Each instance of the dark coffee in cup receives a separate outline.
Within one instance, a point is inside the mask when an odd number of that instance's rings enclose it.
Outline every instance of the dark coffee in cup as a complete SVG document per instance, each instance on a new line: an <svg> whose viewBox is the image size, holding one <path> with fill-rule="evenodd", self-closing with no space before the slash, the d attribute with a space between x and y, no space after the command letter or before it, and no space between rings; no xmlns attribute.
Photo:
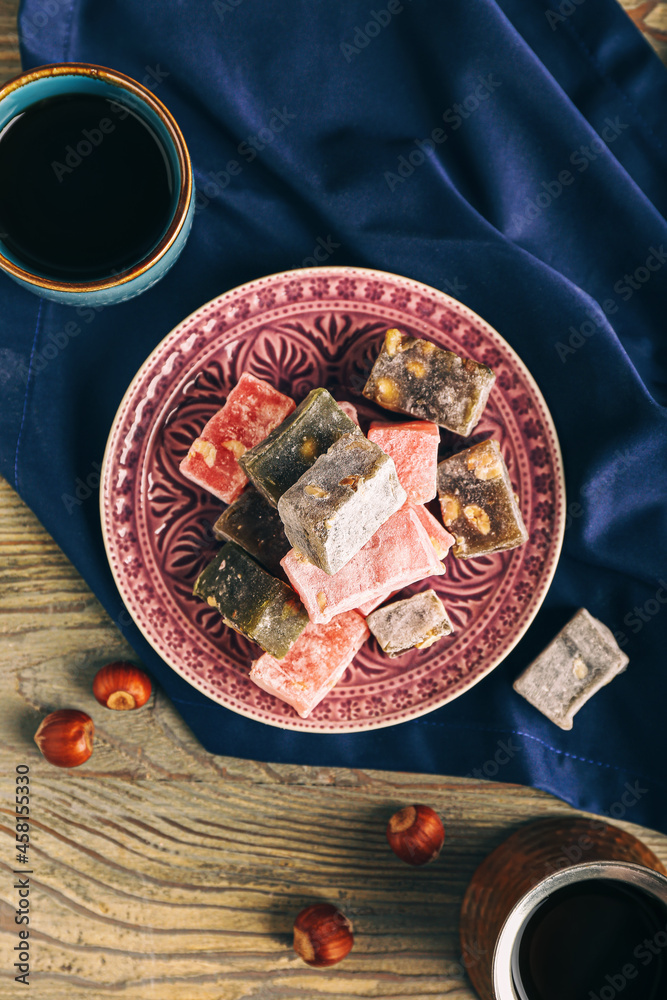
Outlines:
<svg viewBox="0 0 667 1000"><path fill-rule="evenodd" d="M667 996L667 906L652 895L634 886L610 879L587 879L558 889L540 903L518 933L512 956L512 977L517 997L524 1000L613 1000L618 996L625 1000L664 1000Z"/></svg>
<svg viewBox="0 0 667 1000"><path fill-rule="evenodd" d="M26 269L48 277L73 282L97 279L120 273L145 258L164 235L174 214L175 180L162 138L138 109L125 102L119 92L118 98L92 93L67 93L39 100L12 118L0 132L0 232L4 245Z"/></svg>

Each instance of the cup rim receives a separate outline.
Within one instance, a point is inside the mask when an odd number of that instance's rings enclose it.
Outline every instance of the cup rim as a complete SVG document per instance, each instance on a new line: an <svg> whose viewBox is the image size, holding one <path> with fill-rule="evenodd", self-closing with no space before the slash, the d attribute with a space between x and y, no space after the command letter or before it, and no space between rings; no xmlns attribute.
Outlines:
<svg viewBox="0 0 667 1000"><path fill-rule="evenodd" d="M157 115L168 132L178 159L181 180L178 201L168 228L159 242L149 254L121 273L90 281L72 282L54 279L35 274L9 260L0 249L0 268L15 278L39 288L60 292L83 293L114 288L132 281L153 267L169 250L177 239L186 221L192 194L193 182L191 162L183 135L171 112L152 92L132 78L114 69L90 63L73 62L69 63L46 64L20 74L5 83L0 89L0 102L11 93L32 82L57 76L83 76L102 80L129 92L149 106Z"/></svg>
<svg viewBox="0 0 667 1000"><path fill-rule="evenodd" d="M517 935L536 906L557 890L587 879L603 879L619 881L651 893L667 905L667 877L660 872L639 864L619 861L597 861L582 863L565 868L548 875L527 891L515 904L505 919L495 945L492 962L492 979L495 1000L519 1000L514 984L512 972L512 958Z"/></svg>

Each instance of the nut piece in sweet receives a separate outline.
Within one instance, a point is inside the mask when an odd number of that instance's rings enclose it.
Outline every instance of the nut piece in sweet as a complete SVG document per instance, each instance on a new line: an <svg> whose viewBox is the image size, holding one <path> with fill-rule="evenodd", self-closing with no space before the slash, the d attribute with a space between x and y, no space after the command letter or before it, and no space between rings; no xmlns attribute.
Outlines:
<svg viewBox="0 0 667 1000"><path fill-rule="evenodd" d="M329 495L327 491L318 486L313 484L309 484L304 487L304 491L307 495L312 496L318 498L325 498Z"/></svg>
<svg viewBox="0 0 667 1000"><path fill-rule="evenodd" d="M407 336L403 334L397 329L388 329L385 335L385 340L384 345L386 353L391 357L398 353L402 348L403 341L407 339Z"/></svg>
<svg viewBox="0 0 667 1000"><path fill-rule="evenodd" d="M335 965L347 956L352 949L354 941L352 924L348 918L332 904L322 903L308 906L299 913L294 923L294 950L304 962L313 967L322 968Z"/></svg>
<svg viewBox="0 0 667 1000"><path fill-rule="evenodd" d="M316 459L318 451L318 446L316 440L311 436L304 437L304 439L299 449L301 457L306 461L313 461Z"/></svg>
<svg viewBox="0 0 667 1000"><path fill-rule="evenodd" d="M377 383L377 389L379 401L388 405L395 405L398 403L400 394L398 384L391 379L387 378L380 378Z"/></svg>
<svg viewBox="0 0 667 1000"><path fill-rule="evenodd" d="M574 676L579 680L583 680L588 674L588 667L583 658L579 656L575 656L572 666Z"/></svg>
<svg viewBox="0 0 667 1000"><path fill-rule="evenodd" d="M43 719L34 737L39 750L48 762L59 767L77 767L91 757L93 747L94 725L91 718L81 710L63 709L52 712Z"/></svg>
<svg viewBox="0 0 667 1000"><path fill-rule="evenodd" d="M212 443L201 438L196 438L190 449L190 453L189 457L193 457L197 453L201 454L206 465L211 469L215 463L216 455L216 448Z"/></svg>
<svg viewBox="0 0 667 1000"><path fill-rule="evenodd" d="M226 440L221 443L221 446L232 452L237 459L241 457L247 450L246 446L237 440Z"/></svg>
<svg viewBox="0 0 667 1000"><path fill-rule="evenodd" d="M441 507L443 515L443 520L446 527L448 527L459 517L461 512L460 503L458 499L450 494L443 494L440 499Z"/></svg>
<svg viewBox="0 0 667 1000"><path fill-rule="evenodd" d="M396 855L407 863L417 866L431 862L437 858L444 843L445 833L442 821L433 809L425 805L418 804L406 807L395 813L389 820L386 833L389 844Z"/></svg>
<svg viewBox="0 0 667 1000"><path fill-rule="evenodd" d="M426 368L420 361L416 360L410 360L406 365L407 370L417 378L423 378L426 373Z"/></svg>
<svg viewBox="0 0 667 1000"><path fill-rule="evenodd" d="M502 475L502 468L500 458L492 451L485 452L473 451L468 455L467 464L469 470L473 471L476 478L484 481L501 477Z"/></svg>
<svg viewBox="0 0 667 1000"><path fill-rule="evenodd" d="M132 710L143 706L149 700L152 690L151 680L145 672L130 662L116 661L106 665L97 672L93 681L93 693L97 701L109 709L118 710Z"/></svg>
<svg viewBox="0 0 667 1000"><path fill-rule="evenodd" d="M477 505L473 504L463 508L463 513L465 517L481 534L485 535L489 533L490 529L490 521L488 513Z"/></svg>

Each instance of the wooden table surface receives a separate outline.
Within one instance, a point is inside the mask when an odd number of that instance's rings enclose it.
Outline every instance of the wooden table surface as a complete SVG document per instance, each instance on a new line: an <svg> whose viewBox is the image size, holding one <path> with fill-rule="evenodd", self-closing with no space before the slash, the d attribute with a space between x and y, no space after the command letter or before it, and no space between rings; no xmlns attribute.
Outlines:
<svg viewBox="0 0 667 1000"><path fill-rule="evenodd" d="M126 1000L304 1000L358 998L474 998L459 961L457 917L464 890L476 866L510 831L531 818L575 812L553 797L527 788L451 777L269 764L212 756L204 751L159 690L144 710L125 714L101 710L90 693L91 679L100 664L133 654L80 576L11 488L0 479L0 671L3 695L0 704L1 827L3 836L0 858L0 1000L26 995L14 979L17 892L12 872L21 867L15 859L13 797L16 765L28 764L31 784L30 908L31 996L44 1000L122 998ZM320 899L338 903L354 921L357 943L343 964L326 971L310 970L291 951L291 926L298 909ZM431 804L444 818L448 836L441 859L425 869L411 869L392 856L383 837L387 818L397 807L417 800ZM42 715L58 707L78 707L92 714L97 728L95 752L89 763L71 772L51 767L39 756L32 739ZM19 72L15 0L0 0L0 78ZM667 54L667 3L626 3L663 56ZM620 822L641 837L667 864L667 837Z"/></svg>

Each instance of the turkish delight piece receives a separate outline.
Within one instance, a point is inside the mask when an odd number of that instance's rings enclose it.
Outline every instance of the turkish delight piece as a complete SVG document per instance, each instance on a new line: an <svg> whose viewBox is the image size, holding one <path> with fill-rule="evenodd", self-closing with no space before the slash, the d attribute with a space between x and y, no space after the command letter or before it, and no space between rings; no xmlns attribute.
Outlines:
<svg viewBox="0 0 667 1000"><path fill-rule="evenodd" d="M393 461L375 444L360 434L343 436L330 447L297 482L280 497L277 507L288 538L294 548L316 566L331 575L341 570L372 536L382 524L404 504L407 495L399 482Z"/></svg>
<svg viewBox="0 0 667 1000"><path fill-rule="evenodd" d="M428 534L438 559L443 560L454 542L454 538L424 506L415 504L412 507ZM394 589L360 605L357 609L360 614L366 616L386 601L395 596L398 591ZM419 576L403 585L419 582L423 577Z"/></svg>
<svg viewBox="0 0 667 1000"><path fill-rule="evenodd" d="M308 616L296 593L290 586L272 576L234 542L228 542L220 550L215 558L195 581L194 594L218 610L227 625L258 644L267 652L279 659L283 658L308 623Z"/></svg>
<svg viewBox="0 0 667 1000"><path fill-rule="evenodd" d="M429 421L414 421L403 423L389 423L375 422L371 423L367 436L394 460L399 481L406 491L408 500L416 504L423 504L436 497L437 457L440 435L437 425Z"/></svg>
<svg viewBox="0 0 667 1000"><path fill-rule="evenodd" d="M359 425L359 421L357 409L351 402L345 401L336 401L339 407L355 424Z"/></svg>
<svg viewBox="0 0 667 1000"><path fill-rule="evenodd" d="M445 460L438 467L438 491L444 524L455 537L453 552L457 557L465 559L516 547L527 541L528 535L498 443L489 438Z"/></svg>
<svg viewBox="0 0 667 1000"><path fill-rule="evenodd" d="M279 562L291 548L278 512L258 491L250 487L233 503L220 516L213 526L214 533L218 539L236 542L266 568L272 575L284 578L284 572Z"/></svg>
<svg viewBox="0 0 667 1000"><path fill-rule="evenodd" d="M573 717L597 691L625 669L630 659L618 646L610 629L582 607L544 650L513 683L514 689L561 729L570 730L573 725Z"/></svg>
<svg viewBox="0 0 667 1000"><path fill-rule="evenodd" d="M341 678L356 654L370 634L363 618L353 610L333 618L328 624L308 624L285 657L279 661L267 653L253 662L250 677L259 687L291 705L301 717L306 718Z"/></svg>
<svg viewBox="0 0 667 1000"><path fill-rule="evenodd" d="M473 360L440 348L430 341L411 337L396 329L389 329L386 334L384 343L363 391L364 395L384 408L430 421L466 437L478 424L496 376L490 368Z"/></svg>
<svg viewBox="0 0 667 1000"><path fill-rule="evenodd" d="M429 647L440 638L450 634L453 630L452 624L440 600L433 590L427 590L373 611L366 619L368 626L384 652L391 657L396 657L413 648L422 649Z"/></svg>
<svg viewBox="0 0 667 1000"><path fill-rule="evenodd" d="M312 622L326 623L338 614L357 608L367 602L419 580L444 573L444 567L438 559L427 533L413 508L406 504L378 529L372 537L341 571L332 576L300 557L292 549L282 561L283 568L306 608Z"/></svg>
<svg viewBox="0 0 667 1000"><path fill-rule="evenodd" d="M280 496L296 482L332 444L345 434L363 436L358 426L346 415L326 389L316 388L310 392L294 411L262 441L243 454L240 463L254 485L272 505L276 506Z"/></svg>
<svg viewBox="0 0 667 1000"><path fill-rule="evenodd" d="M413 508L427 532L437 555L438 559L443 560L447 555L455 540L452 534L444 528L425 506L416 503Z"/></svg>
<svg viewBox="0 0 667 1000"><path fill-rule="evenodd" d="M392 590L364 603L357 608L358 613L365 617L387 600L399 593L399 590ZM418 581L409 581L413 583Z"/></svg>
<svg viewBox="0 0 667 1000"><path fill-rule="evenodd" d="M248 479L238 460L241 456L264 438L295 409L295 402L269 384L243 372L238 382L230 392L224 406L207 422L200 435L196 438L179 467L182 474L226 503L232 503L241 493Z"/></svg>

